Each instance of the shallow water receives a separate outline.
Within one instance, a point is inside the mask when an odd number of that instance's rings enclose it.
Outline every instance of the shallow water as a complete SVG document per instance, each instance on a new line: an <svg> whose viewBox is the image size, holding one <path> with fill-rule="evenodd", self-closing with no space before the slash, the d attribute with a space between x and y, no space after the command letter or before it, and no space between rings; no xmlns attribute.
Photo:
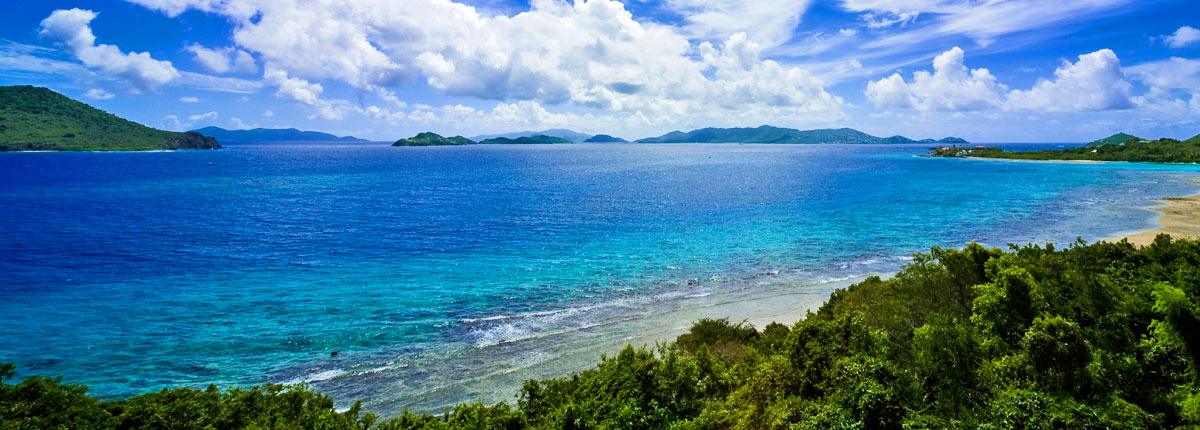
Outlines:
<svg viewBox="0 0 1200 430"><path fill-rule="evenodd" d="M230 144L224 150L147 153L0 153L0 294L0 360L14 360L22 374L46 374L89 385L92 393L115 398L165 387L308 381L344 403L361 398L374 410L392 414L405 406L431 411L467 399L510 400L522 380L582 370L626 343L647 344L671 338L699 317L796 318L833 289L872 273L892 273L912 254L936 245L957 247L974 240L991 245L1100 239L1153 226L1152 196L1192 195L1200 168L1179 165L1038 163L916 157L929 145L584 145L393 148L383 144ZM1030 149L1057 145L1016 145Z"/></svg>

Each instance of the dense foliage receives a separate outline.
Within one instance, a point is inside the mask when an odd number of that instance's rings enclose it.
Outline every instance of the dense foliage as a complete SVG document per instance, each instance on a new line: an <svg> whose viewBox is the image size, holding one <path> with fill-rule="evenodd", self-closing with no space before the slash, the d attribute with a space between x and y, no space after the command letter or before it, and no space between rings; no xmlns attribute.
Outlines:
<svg viewBox="0 0 1200 430"><path fill-rule="evenodd" d="M39 150L105 150L211 149L220 147L214 139L194 132L180 133L154 129L113 115L44 88L28 86L1 86L0 91L0 151Z"/></svg>
<svg viewBox="0 0 1200 430"><path fill-rule="evenodd" d="M34 376L14 385L0 384L0 428L269 428L384 429L889 429L948 428L997 429L1091 429L1198 428L1200 417L1200 242L1159 237L1152 245L1139 249L1128 243L1076 244L1066 249L1032 246L1000 250L972 244L961 250L938 249L919 255L892 279L871 278L833 294L825 305L791 327L774 323L760 330L722 320L702 320L675 342L651 350L628 347L591 369L562 379L526 382L516 406L464 404L439 416L410 413L383 422L355 407L336 413L329 398L302 387L270 386L248 390L169 390L108 403L87 397L84 388ZM12 377L11 365L0 369L5 377Z"/></svg>
<svg viewBox="0 0 1200 430"><path fill-rule="evenodd" d="M534 136L529 136L513 138L501 137L493 138L480 141L479 144L548 144L571 143L569 140L559 137L543 135L532 135Z"/></svg>
<svg viewBox="0 0 1200 430"><path fill-rule="evenodd" d="M398 140L391 146L435 146L458 145L468 145L476 143L461 136L456 136L447 138L432 132L422 132L413 137Z"/></svg>
<svg viewBox="0 0 1200 430"><path fill-rule="evenodd" d="M941 157L972 157L1029 160L1077 160L1181 163L1200 163L1200 140L1194 137L1185 141L1167 138L1150 141L1131 138L1120 144L1107 144L1099 146L1087 146L1057 150L1027 151L1022 152L1008 151L997 148L938 148L933 150L931 155Z"/></svg>
<svg viewBox="0 0 1200 430"><path fill-rule="evenodd" d="M915 140L902 136L878 137L849 128L834 129L799 130L764 125L756 128L704 128L688 132L674 131L658 137L641 139L636 142L645 143L764 143L797 144L846 143L855 144L910 143L968 143L961 138L949 137L938 140L929 139Z"/></svg>

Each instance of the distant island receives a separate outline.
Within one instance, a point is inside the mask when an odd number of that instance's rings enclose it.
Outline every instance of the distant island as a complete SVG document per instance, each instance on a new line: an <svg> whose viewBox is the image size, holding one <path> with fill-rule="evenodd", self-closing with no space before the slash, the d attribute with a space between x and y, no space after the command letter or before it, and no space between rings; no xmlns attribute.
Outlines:
<svg viewBox="0 0 1200 430"><path fill-rule="evenodd" d="M197 132L180 133L154 129L100 110L46 88L30 86L1 86L0 91L0 151L123 151L193 149L215 149L220 147L216 139Z"/></svg>
<svg viewBox="0 0 1200 430"><path fill-rule="evenodd" d="M259 128L244 130L229 130L218 127L211 126L198 129L193 131L222 140L239 141L282 142L286 141L307 142L366 142L367 140L349 136L341 137L326 133L311 131L304 131L293 128L283 129L271 129Z"/></svg>
<svg viewBox="0 0 1200 430"><path fill-rule="evenodd" d="M688 132L674 131L658 137L641 139L635 141L641 143L761 143L784 144L811 144L834 143L865 144L928 143L968 143L965 139L949 137L937 140L931 139L915 140L902 136L894 136L885 138L874 136L851 128L832 129L800 130L763 125L756 128L704 128Z"/></svg>
<svg viewBox="0 0 1200 430"><path fill-rule="evenodd" d="M916 143L962 144L969 143L964 139L955 137L915 140L903 136L879 137L849 128L834 129L800 130L763 125L756 128L705 128L688 132L674 131L661 136L637 140L633 143L752 143L797 144L847 143L856 144L893 144ZM433 133L425 132L411 138L398 140L393 146L415 146L481 144L524 144L629 142L624 139L605 134L588 135L564 129L552 129L544 132L521 132L496 135L485 135L469 138L448 139Z"/></svg>
<svg viewBox="0 0 1200 430"><path fill-rule="evenodd" d="M1176 163L1200 163L1200 134L1182 141L1171 138L1162 138L1155 140L1145 140L1122 132L1093 142L1085 146L1055 150L1029 151L1020 152L988 147L962 148L958 147L941 147L931 149L930 156L938 157L968 157L1025 160L1047 160L1066 161L1071 160Z"/></svg>
<svg viewBox="0 0 1200 430"><path fill-rule="evenodd" d="M398 140L391 146L436 146L467 145L476 143L461 136L456 136L447 138L432 132L423 132L413 137Z"/></svg>
<svg viewBox="0 0 1200 430"><path fill-rule="evenodd" d="M498 138L502 138L515 139L523 137L530 137L540 135L561 138L568 141L567 143L581 143L594 136L567 129L548 129L541 131L527 131L498 134L482 135L471 137L470 140L477 142Z"/></svg>
<svg viewBox="0 0 1200 430"><path fill-rule="evenodd" d="M587 143L621 143L628 142L627 140L620 138L604 134L598 134L587 139L582 142Z"/></svg>
<svg viewBox="0 0 1200 430"><path fill-rule="evenodd" d="M510 139L512 138L501 137L483 140L478 142L478 144L546 144L573 143L570 141L560 137L541 135L535 135Z"/></svg>

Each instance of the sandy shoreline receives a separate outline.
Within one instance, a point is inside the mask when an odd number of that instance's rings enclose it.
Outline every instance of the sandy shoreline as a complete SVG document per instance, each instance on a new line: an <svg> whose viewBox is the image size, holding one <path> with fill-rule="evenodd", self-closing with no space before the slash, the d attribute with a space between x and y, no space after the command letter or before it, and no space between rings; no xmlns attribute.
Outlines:
<svg viewBox="0 0 1200 430"><path fill-rule="evenodd" d="M1158 234L1167 233L1173 238L1200 238L1200 194L1184 197L1171 197L1156 199L1162 201L1165 205L1153 207L1152 209L1163 214L1158 219L1159 228L1126 235L1120 238L1109 239L1113 241L1118 241L1122 239L1128 239L1130 243L1140 246L1145 246L1150 244Z"/></svg>

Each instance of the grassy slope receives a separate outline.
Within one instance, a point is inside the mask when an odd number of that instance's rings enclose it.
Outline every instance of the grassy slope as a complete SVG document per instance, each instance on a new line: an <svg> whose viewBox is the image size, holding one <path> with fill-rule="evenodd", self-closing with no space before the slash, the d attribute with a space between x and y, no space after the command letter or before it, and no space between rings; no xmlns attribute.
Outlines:
<svg viewBox="0 0 1200 430"><path fill-rule="evenodd" d="M130 150L185 149L205 149L220 148L216 141L196 133L179 133L153 129L94 108L45 88L26 86L0 87L0 151L27 150L125 151Z"/></svg>

